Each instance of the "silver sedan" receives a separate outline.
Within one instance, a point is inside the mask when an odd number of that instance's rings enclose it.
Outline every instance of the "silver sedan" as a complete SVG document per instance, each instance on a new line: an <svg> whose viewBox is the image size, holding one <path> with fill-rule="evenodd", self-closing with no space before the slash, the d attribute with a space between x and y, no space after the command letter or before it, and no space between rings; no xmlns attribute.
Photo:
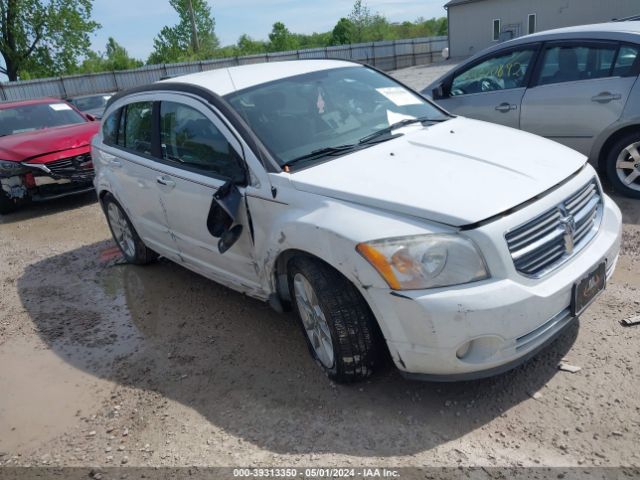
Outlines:
<svg viewBox="0 0 640 480"><path fill-rule="evenodd" d="M640 81L640 21L626 21L557 29L518 38L489 48L464 62L425 88L421 93L431 97L452 113L518 128L557 141L586 155L609 179L615 189L629 197L640 198Z"/></svg>

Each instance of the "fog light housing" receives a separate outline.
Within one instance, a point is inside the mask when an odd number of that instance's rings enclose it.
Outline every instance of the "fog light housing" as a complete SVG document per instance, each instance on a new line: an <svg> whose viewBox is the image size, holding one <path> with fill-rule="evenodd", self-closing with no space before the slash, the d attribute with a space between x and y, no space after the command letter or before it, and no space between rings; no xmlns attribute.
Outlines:
<svg viewBox="0 0 640 480"><path fill-rule="evenodd" d="M462 360L468 354L471 347L472 341L469 341L460 346L456 352L456 356L457 358Z"/></svg>
<svg viewBox="0 0 640 480"><path fill-rule="evenodd" d="M456 355L459 360L469 363L477 364L486 362L498 352L505 342L501 337L495 336L482 336L464 343L456 350Z"/></svg>

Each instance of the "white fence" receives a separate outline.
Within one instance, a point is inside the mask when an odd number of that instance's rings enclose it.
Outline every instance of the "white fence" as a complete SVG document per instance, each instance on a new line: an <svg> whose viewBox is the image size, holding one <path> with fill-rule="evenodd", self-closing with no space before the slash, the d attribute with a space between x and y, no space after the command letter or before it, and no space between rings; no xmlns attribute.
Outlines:
<svg viewBox="0 0 640 480"><path fill-rule="evenodd" d="M62 98L87 94L113 92L155 82L163 78L240 65L300 59L344 59L362 61L384 70L392 70L417 65L429 64L443 60L441 54L442 49L448 46L447 37L430 37L405 40L387 41L327 47L302 50L217 59L198 62L153 65L131 70L107 72L24 81L0 83L0 100L10 101L43 97L47 96Z"/></svg>

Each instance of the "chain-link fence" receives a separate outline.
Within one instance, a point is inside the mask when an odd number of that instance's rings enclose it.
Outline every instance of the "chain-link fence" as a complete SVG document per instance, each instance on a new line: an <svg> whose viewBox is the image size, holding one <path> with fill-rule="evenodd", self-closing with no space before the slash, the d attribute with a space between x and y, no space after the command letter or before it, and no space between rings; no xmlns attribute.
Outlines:
<svg viewBox="0 0 640 480"><path fill-rule="evenodd" d="M0 83L0 100L10 101L46 97L55 97L62 98L88 94L112 92L123 90L157 81L163 78L240 65L302 59L345 59L365 62L386 71L418 65L429 64L443 60L441 53L444 48L448 46L447 37L430 37L406 40L386 41L346 45L227 58L185 63L153 65L131 70L107 72L24 81Z"/></svg>

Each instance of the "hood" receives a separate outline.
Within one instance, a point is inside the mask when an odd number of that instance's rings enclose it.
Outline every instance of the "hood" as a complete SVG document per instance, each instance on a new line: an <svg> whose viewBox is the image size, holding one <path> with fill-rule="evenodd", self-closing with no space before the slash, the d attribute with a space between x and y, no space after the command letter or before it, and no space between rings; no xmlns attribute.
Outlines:
<svg viewBox="0 0 640 480"><path fill-rule="evenodd" d="M303 191L414 216L454 226L467 225L481 221L521 204L558 184L580 169L586 162L586 157L562 145L525 132L489 123L458 117L430 127L411 126L402 130L405 135L378 145L291 174L290 179L296 189Z"/></svg>
<svg viewBox="0 0 640 480"><path fill-rule="evenodd" d="M28 160L38 164L38 157L51 153L68 150L90 145L91 139L98 131L100 122L86 122L86 123L43 129L0 137L0 160L15 161L19 162Z"/></svg>

